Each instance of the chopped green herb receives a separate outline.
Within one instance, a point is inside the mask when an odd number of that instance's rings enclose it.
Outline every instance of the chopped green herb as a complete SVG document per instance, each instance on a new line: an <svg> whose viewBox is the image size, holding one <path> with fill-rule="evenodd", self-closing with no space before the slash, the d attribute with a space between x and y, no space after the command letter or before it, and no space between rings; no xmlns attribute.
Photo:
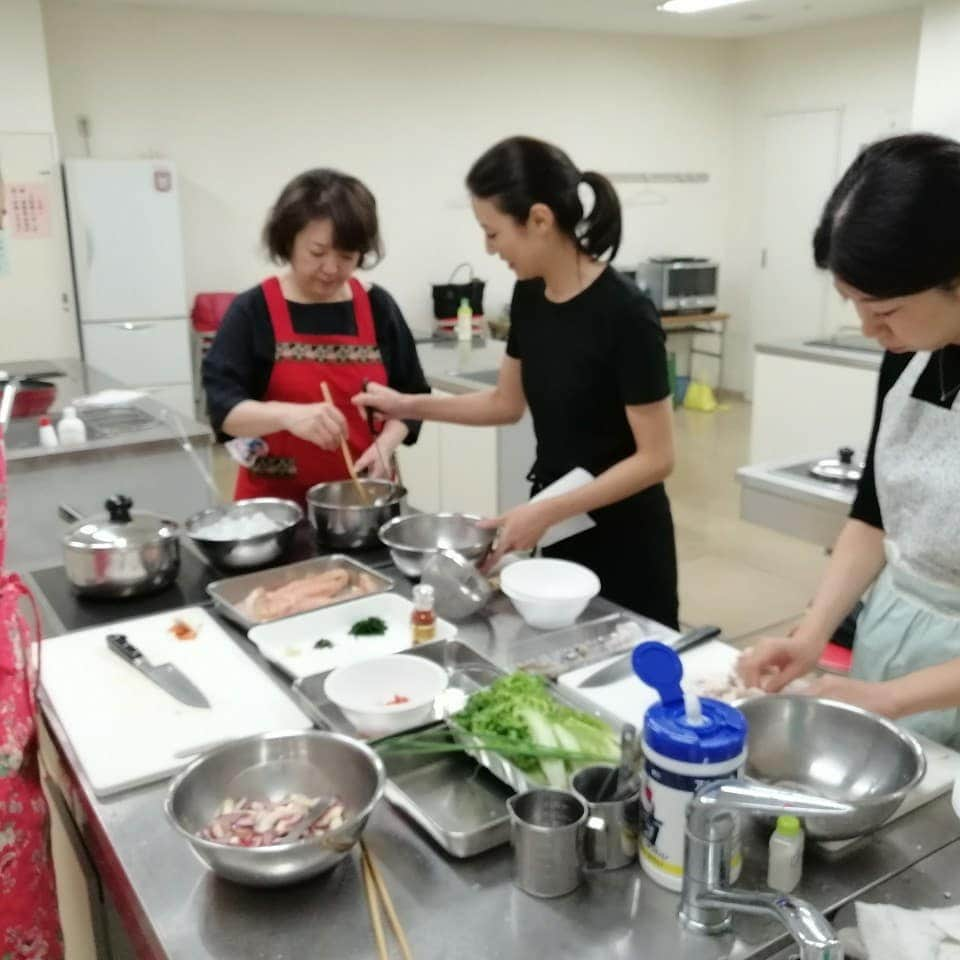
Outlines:
<svg viewBox="0 0 960 960"><path fill-rule="evenodd" d="M314 643L314 649L328 649L334 646L333 642L326 638L321 638Z"/></svg>
<svg viewBox="0 0 960 960"><path fill-rule="evenodd" d="M350 627L349 634L353 636L374 636L386 634L388 628L386 623L383 619L374 616L358 621Z"/></svg>

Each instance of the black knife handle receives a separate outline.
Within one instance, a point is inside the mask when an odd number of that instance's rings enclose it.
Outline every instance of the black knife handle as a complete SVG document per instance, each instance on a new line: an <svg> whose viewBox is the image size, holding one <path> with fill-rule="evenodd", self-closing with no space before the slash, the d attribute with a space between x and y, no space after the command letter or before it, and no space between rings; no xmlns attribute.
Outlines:
<svg viewBox="0 0 960 960"><path fill-rule="evenodd" d="M368 406L366 409L366 416L368 427L372 435L376 437L378 433L375 423L374 416L374 411L372 407ZM365 378L362 383L363 392L368 392L371 381Z"/></svg>
<svg viewBox="0 0 960 960"><path fill-rule="evenodd" d="M121 634L108 634L106 640L108 647L113 651L132 664L143 658L141 651L128 641L125 635Z"/></svg>

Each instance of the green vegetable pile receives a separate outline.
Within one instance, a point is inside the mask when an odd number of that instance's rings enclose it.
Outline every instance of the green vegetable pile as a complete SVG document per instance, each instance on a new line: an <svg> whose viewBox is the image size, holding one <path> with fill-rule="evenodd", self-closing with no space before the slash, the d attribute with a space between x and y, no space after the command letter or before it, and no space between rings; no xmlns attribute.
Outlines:
<svg viewBox="0 0 960 960"><path fill-rule="evenodd" d="M587 762L619 763L619 743L608 724L598 718L560 703L550 695L546 681L541 677L518 671L471 695L464 708L452 718L458 726L483 740L490 738L521 746L545 748L546 755L511 755L512 762L530 776L557 788L567 788L570 773ZM564 751L570 756L562 758Z"/></svg>
<svg viewBox="0 0 960 960"><path fill-rule="evenodd" d="M620 751L618 741L610 727L602 720L559 703L550 695L546 680L518 671L471 695L464 708L449 719L458 732L453 739L447 727L435 727L382 740L376 748L383 755L422 755L479 750L487 750L500 754L526 773L529 778L562 789L566 788L572 772L589 763L618 763Z"/></svg>
<svg viewBox="0 0 960 960"><path fill-rule="evenodd" d="M384 620L376 616L372 616L358 621L353 624L348 631L351 636L371 636L382 635L387 632L388 626Z"/></svg>

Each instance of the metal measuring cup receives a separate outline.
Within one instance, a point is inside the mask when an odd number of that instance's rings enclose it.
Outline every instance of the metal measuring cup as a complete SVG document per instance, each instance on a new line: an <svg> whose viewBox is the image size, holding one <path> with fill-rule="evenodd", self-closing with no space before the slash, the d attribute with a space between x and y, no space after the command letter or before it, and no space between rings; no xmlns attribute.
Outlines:
<svg viewBox="0 0 960 960"><path fill-rule="evenodd" d="M603 822L590 816L587 805L579 798L568 792L548 789L534 789L511 797L507 800L515 865L514 882L524 892L542 898L558 897L570 892L580 885L584 869L604 869L606 865L605 832Z"/></svg>
<svg viewBox="0 0 960 960"><path fill-rule="evenodd" d="M639 783L632 791L622 794L608 789L612 771L617 769L608 765L596 765L581 769L572 777L571 784L572 793L588 808L591 818L598 820L603 824L606 854L604 868L608 870L617 869L635 862L637 858L641 810L641 791Z"/></svg>

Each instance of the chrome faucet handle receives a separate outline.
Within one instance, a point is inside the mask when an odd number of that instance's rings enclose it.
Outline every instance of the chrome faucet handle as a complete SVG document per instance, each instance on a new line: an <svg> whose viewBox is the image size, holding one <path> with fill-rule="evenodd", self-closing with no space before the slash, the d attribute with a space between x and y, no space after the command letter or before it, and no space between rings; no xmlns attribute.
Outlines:
<svg viewBox="0 0 960 960"><path fill-rule="evenodd" d="M706 783L697 791L687 810L683 885L680 913L681 922L691 930L714 935L730 928L733 911L773 915L781 921L796 941L802 960L843 960L843 950L829 923L816 908L801 899L768 891L733 890L729 883L729 865L733 851L731 845L737 837L735 814L740 812L759 815L842 816L851 814L855 809L850 804L825 799L794 790L773 787L741 780L731 779Z"/></svg>

